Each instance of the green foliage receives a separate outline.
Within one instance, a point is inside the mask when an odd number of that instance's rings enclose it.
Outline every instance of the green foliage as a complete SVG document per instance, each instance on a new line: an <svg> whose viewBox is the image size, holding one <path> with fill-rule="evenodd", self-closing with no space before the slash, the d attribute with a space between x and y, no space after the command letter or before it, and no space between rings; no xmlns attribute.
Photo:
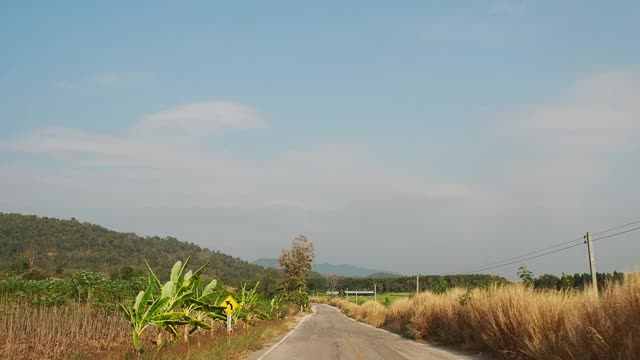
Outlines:
<svg viewBox="0 0 640 360"><path fill-rule="evenodd" d="M89 288L81 286L79 291L78 283L71 280L28 280L18 277L11 277L0 281L0 296L14 303L28 303L34 305L52 306L65 304L71 302L85 302L108 309L115 309L116 304L135 295L141 289L145 287L145 278L135 278L128 281L120 280L103 280ZM87 297L86 289L90 289L91 294L90 298Z"/></svg>
<svg viewBox="0 0 640 360"><path fill-rule="evenodd" d="M54 275L60 278L69 277L76 269L84 269L109 274L112 280L127 280L141 275L145 269L142 259L146 258L150 264L161 270L159 276L167 276L175 259L191 257L194 262L211 264L204 275L217 278L227 284L238 286L248 279L259 279L264 268L230 256L170 237L141 237L131 233L121 233L109 230L97 225L71 220L65 220L27 215L0 213L0 271L11 271L14 275L31 274L39 279Z"/></svg>
<svg viewBox="0 0 640 360"><path fill-rule="evenodd" d="M518 270L517 274L521 281L526 285L532 285L534 281L534 277L533 273L529 270L528 269L526 265L521 265L518 269Z"/></svg>
<svg viewBox="0 0 640 360"><path fill-rule="evenodd" d="M580 290L592 285L591 275L587 273L570 275L563 273L561 277L555 275L547 274L542 275L534 279L532 284L537 289L576 290ZM598 288L601 290L607 286L614 283L621 283L624 279L624 273L615 271L612 273L597 273L596 276Z"/></svg>
<svg viewBox="0 0 640 360"><path fill-rule="evenodd" d="M159 330L156 343L158 347L163 346L163 334L168 334L170 340L174 340L182 335L184 341L189 341L189 335L199 329L210 329L212 324L217 321L226 321L226 316L223 312L224 307L218 306L222 298L228 294L225 289L217 288L217 280L212 280L205 284L201 277L207 267L207 263L194 271L187 270L191 260L187 258L185 262L178 261L172 266L168 281L163 283L158 276L147 263L149 280L145 290L139 292L134 301L119 305L127 320L131 323L133 344L136 350L140 351L142 347L141 338L142 333L149 327L154 327ZM233 321L242 320L247 326L257 319L273 319L282 315L283 296L277 296L269 301L264 300L257 291L259 284L250 289L244 284L238 297L239 303L233 314Z"/></svg>
<svg viewBox="0 0 640 360"><path fill-rule="evenodd" d="M312 263L314 258L314 245L305 235L300 235L293 240L291 249L284 249L278 261L279 265L283 268L282 288L287 295L289 300L301 306L307 306L308 302L308 294L307 277L312 267Z"/></svg>
<svg viewBox="0 0 640 360"><path fill-rule="evenodd" d="M375 282L378 293L406 293L415 292L416 280L415 276L405 276L380 279L344 277L338 278L335 286L330 285L326 276L311 276L308 280L309 288L319 293L331 290L333 287L337 290L373 290ZM443 292L450 288L457 287L469 288L486 287L496 284L504 284L509 283L505 278L493 275L479 274L470 274L466 275L420 275L420 287L421 291Z"/></svg>
<svg viewBox="0 0 640 360"><path fill-rule="evenodd" d="M10 302L19 303L26 303L34 305L42 305L46 306L57 305L61 305L67 303L71 298L73 291L72 285L68 282L52 280L28 280L14 277L0 280L0 294Z"/></svg>
<svg viewBox="0 0 640 360"><path fill-rule="evenodd" d="M460 295L459 301L460 305L465 306L469 304L471 300L472 296L472 289L467 289L467 290L464 294Z"/></svg>
<svg viewBox="0 0 640 360"><path fill-rule="evenodd" d="M214 297L217 281L213 280L204 287L199 278L206 268L206 264L194 271L186 271L191 258L187 258L186 262L177 261L172 267L169 280L163 284L148 264L149 280L146 290L139 292L133 303L128 306L120 304L121 309L133 327L132 336L133 343L136 350L141 351L141 335L147 327L152 326L169 333L171 337L175 338L179 336L179 327L183 326L192 327L184 330L185 340L188 340L188 334L200 328L209 330L210 324L205 321L206 316L212 320L220 318L222 307L214 305L216 300L208 301ZM162 333L158 334L157 347L162 346Z"/></svg>
<svg viewBox="0 0 640 360"><path fill-rule="evenodd" d="M450 287L447 281L443 278L441 278L439 283L436 283L433 287L432 285L431 291L437 294L442 294L446 292L449 288Z"/></svg>
<svg viewBox="0 0 640 360"><path fill-rule="evenodd" d="M95 288L99 286L106 281L106 276L102 273L89 270L76 270L71 276L69 280L74 289L74 295L77 295L78 301L90 301L92 293L94 292Z"/></svg>

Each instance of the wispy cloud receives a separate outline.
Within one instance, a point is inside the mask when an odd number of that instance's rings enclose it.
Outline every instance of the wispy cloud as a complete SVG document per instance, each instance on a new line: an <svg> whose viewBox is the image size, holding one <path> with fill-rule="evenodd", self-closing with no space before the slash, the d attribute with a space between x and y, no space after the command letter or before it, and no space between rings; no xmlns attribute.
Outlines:
<svg viewBox="0 0 640 360"><path fill-rule="evenodd" d="M138 82L147 77L139 73L112 71L107 72L101 72L84 78L80 78L72 81L68 80L55 81L54 86L59 89L69 91L85 90L103 87L110 87L118 85L127 84L134 82Z"/></svg>
<svg viewBox="0 0 640 360"><path fill-rule="evenodd" d="M110 73L105 73L95 76L93 80L98 84L102 85L107 86L113 85L119 82L126 80L126 78L121 74L113 72L108 72Z"/></svg>
<svg viewBox="0 0 640 360"><path fill-rule="evenodd" d="M612 175L610 171L611 164L627 157L637 157L640 145L636 140L640 134L640 78L635 71L617 71L595 74L584 78L569 88L561 98L514 111L497 130L502 141L510 146L513 159L505 171L500 187L506 196L519 200L510 202L515 207L521 207L518 202L543 213L552 214L558 219L575 216L575 212L588 206L593 196Z"/></svg>
<svg viewBox="0 0 640 360"><path fill-rule="evenodd" d="M619 71L594 75L580 81L565 94L564 98L549 104L544 104L524 110L514 124L509 126L509 133L530 144L537 146L540 150L569 151L588 153L606 153L625 150L638 146L637 137L640 133L640 77L638 73L630 71Z"/></svg>
<svg viewBox="0 0 640 360"><path fill-rule="evenodd" d="M256 207L273 206L325 210L342 208L354 201L376 198L402 197L407 198L453 198L471 196L473 192L465 186L431 183L413 177L390 174L374 164L364 148L349 143L331 142L276 154L263 161L241 160L212 149L203 137L220 135L222 131L260 128L268 125L257 112L245 105L224 100L182 105L146 116L132 126L129 132L121 135L109 135L87 132L74 129L43 128L17 139L4 141L4 147L15 151L59 159L74 167L78 171L85 169L89 175L97 167L108 167L112 174L122 173L149 181L149 188L157 188L158 195L173 187L179 179L186 200L172 205L181 207L195 205Z"/></svg>
<svg viewBox="0 0 640 360"><path fill-rule="evenodd" d="M237 103L226 101L210 101L183 105L149 115L136 124L136 128L143 131L163 131L185 133L193 136L214 134L224 130L241 129L248 129L265 127L266 123L254 110L248 107Z"/></svg>

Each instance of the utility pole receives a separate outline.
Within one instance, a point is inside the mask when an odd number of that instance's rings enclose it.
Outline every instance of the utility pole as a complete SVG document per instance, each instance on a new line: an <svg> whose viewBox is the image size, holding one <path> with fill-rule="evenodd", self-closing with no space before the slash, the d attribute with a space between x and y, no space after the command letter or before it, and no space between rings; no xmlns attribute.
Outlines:
<svg viewBox="0 0 640 360"><path fill-rule="evenodd" d="M419 275L416 275L416 294L420 293L419 292Z"/></svg>
<svg viewBox="0 0 640 360"><path fill-rule="evenodd" d="M596 296L598 295L597 274L595 264L595 258L591 234L590 232L587 232L584 238L586 239L585 243L587 244L588 253L590 270L592 280L592 284L593 290Z"/></svg>
<svg viewBox="0 0 640 360"><path fill-rule="evenodd" d="M375 282L374 285L374 301L377 301L377 287Z"/></svg>

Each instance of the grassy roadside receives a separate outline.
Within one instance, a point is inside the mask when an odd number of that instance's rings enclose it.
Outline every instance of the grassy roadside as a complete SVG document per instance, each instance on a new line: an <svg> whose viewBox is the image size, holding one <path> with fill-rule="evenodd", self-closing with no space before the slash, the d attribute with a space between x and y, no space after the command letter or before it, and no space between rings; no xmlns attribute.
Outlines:
<svg viewBox="0 0 640 360"><path fill-rule="evenodd" d="M241 359L253 352L262 349L267 342L284 334L292 329L300 319L299 314L285 319L268 321L244 328L240 327L230 336L225 335L226 329L219 329L217 336L202 336L195 338L188 344L172 344L161 352L144 358L168 360L188 359L193 360L206 360L215 359L234 360Z"/></svg>
<svg viewBox="0 0 640 360"><path fill-rule="evenodd" d="M292 306L284 320L258 321L253 325L237 325L232 335L228 336L224 325L220 324L212 331L198 331L191 336L189 343L177 341L168 344L158 352L151 342L155 336L155 332L151 330L145 332L144 351L142 355L137 354L133 349L131 342L131 327L119 312L109 312L87 305L74 304L47 307L22 304L13 304L0 299L0 358L23 359L180 359L239 359L251 352L260 349L266 342L287 332L297 323L303 314L296 313L298 307Z"/></svg>
<svg viewBox="0 0 640 360"><path fill-rule="evenodd" d="M629 274L622 284L609 286L597 300L590 292L568 291L541 291L517 285L495 287L484 290L453 289L443 294L422 293L418 295L398 300L386 307L378 302L370 301L360 305L333 298L329 303L340 308L347 315L374 326L384 328L414 339L425 340L438 344L460 346L467 349L493 353L503 359L640 359L640 274Z"/></svg>

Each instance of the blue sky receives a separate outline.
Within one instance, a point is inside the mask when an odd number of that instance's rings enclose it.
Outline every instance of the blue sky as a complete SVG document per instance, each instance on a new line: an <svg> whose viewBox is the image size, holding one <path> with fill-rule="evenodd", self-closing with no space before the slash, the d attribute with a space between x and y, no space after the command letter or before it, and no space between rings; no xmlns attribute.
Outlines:
<svg viewBox="0 0 640 360"><path fill-rule="evenodd" d="M308 233L317 244L320 261L346 262L409 273L455 272L574 237L589 229L597 230L640 218L637 188L639 150L635 138L640 132L640 47L634 45L640 33L640 5L636 2L558 1L408 1L393 5L381 1L304 3L300 2L111 2L103 4L70 1L55 5L45 2L3 2L0 6L0 172L0 210L85 219L121 230L173 235L248 259L275 255L298 233ZM603 251L605 269L629 269L636 265L628 249L640 250L640 243L630 236ZM582 253L530 263L539 272L585 271Z"/></svg>

